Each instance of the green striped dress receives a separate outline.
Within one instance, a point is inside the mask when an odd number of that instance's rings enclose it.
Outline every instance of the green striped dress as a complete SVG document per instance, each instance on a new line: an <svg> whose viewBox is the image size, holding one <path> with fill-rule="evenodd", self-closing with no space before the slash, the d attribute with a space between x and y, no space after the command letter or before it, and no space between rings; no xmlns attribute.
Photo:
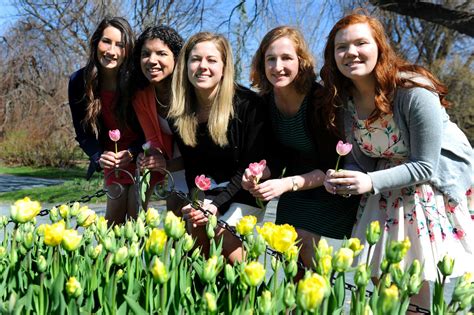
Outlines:
<svg viewBox="0 0 474 315"><path fill-rule="evenodd" d="M277 208L276 224L283 224L287 223L297 228L323 236L340 239L345 236L350 237L355 218L357 203L351 198L346 199L339 196L330 194L322 186L314 189L291 192L287 192L280 196ZM285 177L307 173L319 168L315 158L319 154L309 134L306 117L308 101L306 97L298 111L293 117L288 117L279 112L274 102L271 106L272 125L278 142L292 152L292 156L297 156L297 162L286 166Z"/></svg>

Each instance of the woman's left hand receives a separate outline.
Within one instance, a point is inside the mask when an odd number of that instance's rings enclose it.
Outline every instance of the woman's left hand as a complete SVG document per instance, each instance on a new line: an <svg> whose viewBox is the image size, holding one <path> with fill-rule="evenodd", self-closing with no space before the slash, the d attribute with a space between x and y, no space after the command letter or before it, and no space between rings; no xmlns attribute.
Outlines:
<svg viewBox="0 0 474 315"><path fill-rule="evenodd" d="M345 170L335 171L331 169L327 171L325 180L324 184L327 191L334 194L338 194L346 196L351 195L367 193L372 191L373 187L372 181L370 176L362 172L356 171Z"/></svg>
<svg viewBox="0 0 474 315"><path fill-rule="evenodd" d="M191 223L192 223L193 227L201 226L205 225L208 221L208 219L201 210L195 209L190 206L192 205L190 205L183 207L182 211L184 219L185 219ZM213 214L218 216L218 210L216 206L212 204L207 204L202 206L202 208L209 211Z"/></svg>

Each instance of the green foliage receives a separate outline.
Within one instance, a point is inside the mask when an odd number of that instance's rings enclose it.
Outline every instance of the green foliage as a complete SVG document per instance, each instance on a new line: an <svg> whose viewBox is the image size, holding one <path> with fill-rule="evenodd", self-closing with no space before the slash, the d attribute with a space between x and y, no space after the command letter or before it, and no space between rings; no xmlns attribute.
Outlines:
<svg viewBox="0 0 474 315"><path fill-rule="evenodd" d="M43 167L41 166L63 167L72 166L79 153L77 146L60 133L54 133L50 135L40 134L33 131L25 130L13 130L6 133L4 138L0 143L0 158L4 163L16 165Z"/></svg>

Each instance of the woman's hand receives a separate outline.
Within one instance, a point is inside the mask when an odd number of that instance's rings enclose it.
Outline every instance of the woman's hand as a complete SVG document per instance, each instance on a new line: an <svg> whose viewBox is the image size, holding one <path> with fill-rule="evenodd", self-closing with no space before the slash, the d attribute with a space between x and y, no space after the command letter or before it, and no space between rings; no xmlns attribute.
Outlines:
<svg viewBox="0 0 474 315"><path fill-rule="evenodd" d="M104 151L101 155L99 160L99 164L101 168L106 169L115 168L113 167L118 167L119 161L116 157L116 156L115 152L111 151Z"/></svg>
<svg viewBox="0 0 474 315"><path fill-rule="evenodd" d="M347 196L354 194L361 194L371 192L373 188L372 180L371 180L370 176L364 173L357 171L341 170L337 172L331 169L327 171L325 180L324 185L327 191L333 194L338 194L342 195Z"/></svg>
<svg viewBox="0 0 474 315"><path fill-rule="evenodd" d="M204 225L208 222L208 218L205 216L203 212L197 209L195 209L190 205L192 204L189 204L182 208L183 219L188 221L188 222L192 223L193 227L201 226ZM202 206L202 208L209 211L213 214L217 216L219 214L217 208L214 204L210 203Z"/></svg>
<svg viewBox="0 0 474 315"><path fill-rule="evenodd" d="M119 152L116 154L116 160L117 162L116 167L121 168L123 168L133 161L133 157L129 151L128 150L124 150Z"/></svg>
<svg viewBox="0 0 474 315"><path fill-rule="evenodd" d="M249 191L254 188L256 187L257 178L253 175L249 168L246 168L244 173L242 177L242 183L241 181L242 188ZM263 180L269 178L271 175L270 169L267 167L265 167L262 173L262 177L258 181Z"/></svg>
<svg viewBox="0 0 474 315"><path fill-rule="evenodd" d="M137 158L137 163L139 167L141 170L148 169L152 171L159 171L162 169L166 169L166 160L162 154L158 152L151 154L145 156L143 153L140 153Z"/></svg>
<svg viewBox="0 0 474 315"><path fill-rule="evenodd" d="M279 196L288 191L292 189L292 183L290 178L283 178L281 179L274 179L268 180L262 183L257 185L253 188L249 189L249 192L255 197L265 201L270 201L270 200Z"/></svg>

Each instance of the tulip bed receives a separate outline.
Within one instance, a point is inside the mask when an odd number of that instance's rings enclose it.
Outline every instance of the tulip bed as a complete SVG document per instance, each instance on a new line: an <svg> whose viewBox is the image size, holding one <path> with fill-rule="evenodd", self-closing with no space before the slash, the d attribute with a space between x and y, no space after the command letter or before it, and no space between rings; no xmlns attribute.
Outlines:
<svg viewBox="0 0 474 315"><path fill-rule="evenodd" d="M410 245L409 239L399 242L393 241L388 245L379 284L369 298L366 294L366 288L370 280L370 269L365 263L352 268L354 257L363 249L357 239L346 240L336 252L322 239L315 250L315 270L306 272L301 281L293 282L298 270L297 258L299 249L294 228L288 225L276 225L269 222L255 228L256 218L249 216L243 218L237 226L237 231L245 240L245 260L230 266L221 254L222 244L211 239L211 251L209 257L204 257L186 232L184 221L170 212L166 213L162 223L159 212L151 208L140 213L138 219L110 229L104 217L99 217L87 207L77 204L50 209L51 224L35 225L35 218L41 208L39 203L25 198L11 206L11 217L0 217L0 223L4 230L4 237L0 252L0 312L16 314L184 314L277 314L290 312L294 314L339 314L345 311L346 290L344 286L346 272L354 272L355 289L350 294L350 314L405 314L408 307L409 297L420 290L422 266L417 260L404 271L399 264ZM474 286L470 273L458 278L451 303L447 303L443 297L444 280L452 271L453 261L446 256L439 264L440 278L435 285L432 313L439 314L472 309ZM368 227L367 236L371 245L376 244L380 235L380 226L375 222ZM279 259L266 254L266 245L280 253ZM207 230L211 237L217 221L211 217ZM6 229L10 223L15 227Z"/></svg>

